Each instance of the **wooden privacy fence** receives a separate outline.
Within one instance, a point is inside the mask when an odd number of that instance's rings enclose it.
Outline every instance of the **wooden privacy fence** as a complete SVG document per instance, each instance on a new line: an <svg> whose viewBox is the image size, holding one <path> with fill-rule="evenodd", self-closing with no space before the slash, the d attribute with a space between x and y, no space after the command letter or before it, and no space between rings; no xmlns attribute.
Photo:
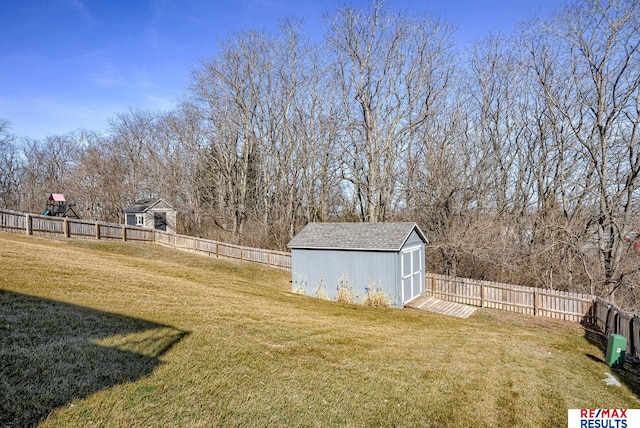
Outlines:
<svg viewBox="0 0 640 428"><path fill-rule="evenodd" d="M491 308L526 314L542 316L577 322L585 320L590 321L592 317L593 295L558 291L463 278L425 273L425 294L445 300L486 308Z"/></svg>
<svg viewBox="0 0 640 428"><path fill-rule="evenodd" d="M614 305L600 298L596 298L594 302L595 309L594 312L594 323L605 336L612 334L618 334L626 337L627 341L627 345L626 354L640 359L640 317L635 314L623 311L618 308Z"/></svg>
<svg viewBox="0 0 640 428"><path fill-rule="evenodd" d="M426 273L425 294L445 300L477 306L548 317L577 322L585 322L596 326L604 338L611 334L618 334L627 338L626 355L640 360L640 316L633 313L623 311L604 299L587 294L565 292L485 281Z"/></svg>
<svg viewBox="0 0 640 428"><path fill-rule="evenodd" d="M173 234L156 230L119 224L98 222L56 217L45 216L8 210L0 210L0 230L25 233L30 235L90 239L112 239L116 240L149 242L176 249L219 258L234 259L259 263L272 267L291 271L291 260L290 253L247 247L187 236Z"/></svg>
<svg viewBox="0 0 640 428"><path fill-rule="evenodd" d="M263 264L268 266L290 271L291 269L291 258L290 253L241 246L193 237L173 234L155 230L155 242L163 246L194 253L219 258L233 259Z"/></svg>
<svg viewBox="0 0 640 428"><path fill-rule="evenodd" d="M114 239L128 241L139 241L154 242L154 231L152 230L118 224L86 221L75 219L45 216L0 209L0 230L19 232L23 232L30 235L92 239Z"/></svg>

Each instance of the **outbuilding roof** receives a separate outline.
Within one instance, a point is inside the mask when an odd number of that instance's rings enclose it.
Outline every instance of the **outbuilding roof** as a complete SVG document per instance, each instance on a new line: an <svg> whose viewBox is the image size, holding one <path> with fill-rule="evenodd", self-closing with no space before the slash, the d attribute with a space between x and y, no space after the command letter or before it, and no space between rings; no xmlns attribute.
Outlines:
<svg viewBox="0 0 640 428"><path fill-rule="evenodd" d="M159 198L150 198L152 199L141 200L137 201L132 205L124 209L125 213L143 213L147 211L161 202L170 208L171 206L163 200Z"/></svg>
<svg viewBox="0 0 640 428"><path fill-rule="evenodd" d="M356 223L308 223L288 244L288 248L333 249L383 251L399 251L414 230L424 242L428 242L424 234L415 222Z"/></svg>

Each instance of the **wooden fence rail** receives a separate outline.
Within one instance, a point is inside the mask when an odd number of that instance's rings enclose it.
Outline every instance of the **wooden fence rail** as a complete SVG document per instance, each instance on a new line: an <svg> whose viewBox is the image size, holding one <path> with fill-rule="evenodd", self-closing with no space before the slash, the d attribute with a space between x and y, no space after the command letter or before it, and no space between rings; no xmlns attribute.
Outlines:
<svg viewBox="0 0 640 428"><path fill-rule="evenodd" d="M425 294L445 300L487 308L491 308L576 322L588 321L594 324L606 335L613 333L627 336L628 347L627 353L640 359L640 316L620 310L609 302L587 294L572 293L500 283L425 273ZM0 230L37 235L65 237L69 238L129 240L154 243L179 250L212 257L242 260L291 271L291 253L247 247L187 236L119 224L95 222L37 215L9 210L0 210Z"/></svg>
<svg viewBox="0 0 640 428"><path fill-rule="evenodd" d="M219 258L233 259L263 264L272 267L290 271L291 269L291 258L290 253L247 247L210 240L181 235L172 234L155 230L155 243L168 247L197 254Z"/></svg>
<svg viewBox="0 0 640 428"><path fill-rule="evenodd" d="M112 223L106 223L39 215L9 210L0 210L0 230L25 233L31 235L88 239L107 239L129 241L149 242L176 249L219 258L234 259L258 263L272 267L291 271L291 260L290 253L247 247L187 236L173 234L155 230Z"/></svg>
<svg viewBox="0 0 640 428"><path fill-rule="evenodd" d="M492 308L577 322L585 322L597 327L601 334L606 337L610 334L618 334L627 338L626 354L640 360L640 315L623 311L605 300L588 294L574 293L528 287L426 273L425 278L425 294L445 300L488 308Z"/></svg>
<svg viewBox="0 0 640 428"><path fill-rule="evenodd" d="M490 308L579 322L592 319L593 296L586 294L565 292L478 280L425 273L425 294L441 299L486 308Z"/></svg>

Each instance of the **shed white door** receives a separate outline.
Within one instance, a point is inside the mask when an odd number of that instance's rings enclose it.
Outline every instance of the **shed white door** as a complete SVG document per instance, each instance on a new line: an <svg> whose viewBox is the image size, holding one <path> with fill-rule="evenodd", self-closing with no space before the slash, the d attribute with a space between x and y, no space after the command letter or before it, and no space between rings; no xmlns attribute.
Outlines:
<svg viewBox="0 0 640 428"><path fill-rule="evenodd" d="M422 269L423 263L422 246L417 246L402 250L401 255L402 285L403 304L418 296L423 294L423 285L424 283Z"/></svg>

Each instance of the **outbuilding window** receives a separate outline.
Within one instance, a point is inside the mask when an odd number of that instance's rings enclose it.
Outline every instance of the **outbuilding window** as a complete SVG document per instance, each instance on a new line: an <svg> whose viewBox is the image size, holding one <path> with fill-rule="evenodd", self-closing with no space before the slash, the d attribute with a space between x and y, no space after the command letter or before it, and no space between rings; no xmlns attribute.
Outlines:
<svg viewBox="0 0 640 428"><path fill-rule="evenodd" d="M144 214L136 214L136 226L144 226Z"/></svg>

